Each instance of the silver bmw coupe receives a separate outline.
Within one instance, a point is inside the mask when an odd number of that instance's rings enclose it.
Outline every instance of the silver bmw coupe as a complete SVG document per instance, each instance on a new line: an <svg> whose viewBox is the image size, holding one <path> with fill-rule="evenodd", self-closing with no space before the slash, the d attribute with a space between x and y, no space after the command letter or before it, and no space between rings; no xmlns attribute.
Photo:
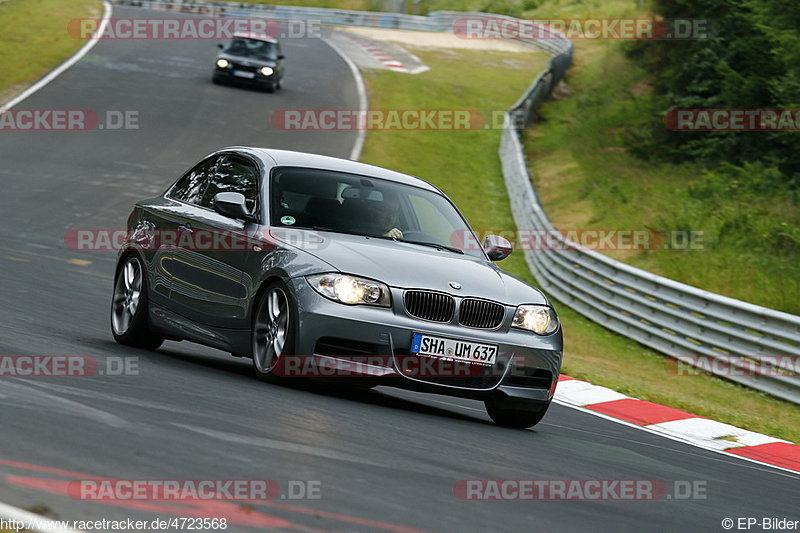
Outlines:
<svg viewBox="0 0 800 533"><path fill-rule="evenodd" d="M562 360L562 333L556 313L544 294L495 266L512 252L508 240L491 234L481 242L452 202L437 188L419 178L362 163L312 154L258 148L230 147L209 155L179 178L163 195L138 202L129 216L126 237L118 258L111 311L112 334L118 343L154 350L165 340L189 340L252 359L255 375L264 382L285 379L340 379L357 386L386 385L483 401L490 417L499 425L524 428L537 424L544 417L554 393Z"/></svg>

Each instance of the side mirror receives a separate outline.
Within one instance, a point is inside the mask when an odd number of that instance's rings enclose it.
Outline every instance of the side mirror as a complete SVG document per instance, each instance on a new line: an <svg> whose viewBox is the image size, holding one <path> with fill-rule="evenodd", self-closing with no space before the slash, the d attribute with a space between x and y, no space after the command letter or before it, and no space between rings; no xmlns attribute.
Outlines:
<svg viewBox="0 0 800 533"><path fill-rule="evenodd" d="M497 235L487 235L483 243L483 247L491 261L499 261L508 257L512 251L512 244L506 239Z"/></svg>
<svg viewBox="0 0 800 533"><path fill-rule="evenodd" d="M250 214L246 206L246 200L243 194L236 192L220 192L215 195L213 203L213 207L215 211L223 215L233 218L245 220L249 218Z"/></svg>
<svg viewBox="0 0 800 533"><path fill-rule="evenodd" d="M285 59L285 55L281 54L276 57L278 58L276 59L281 60Z"/></svg>
<svg viewBox="0 0 800 533"><path fill-rule="evenodd" d="M224 45L223 44L219 44L216 46L220 49L223 49L224 47Z"/></svg>

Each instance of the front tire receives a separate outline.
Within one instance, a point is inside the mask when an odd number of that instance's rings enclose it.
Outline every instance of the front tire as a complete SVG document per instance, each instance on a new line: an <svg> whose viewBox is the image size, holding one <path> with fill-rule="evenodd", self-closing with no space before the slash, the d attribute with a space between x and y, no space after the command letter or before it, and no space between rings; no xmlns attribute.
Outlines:
<svg viewBox="0 0 800 533"><path fill-rule="evenodd" d="M147 279L146 272L140 259L135 255L129 255L120 262L115 277L111 311L111 328L115 341L120 344L151 350L157 349L163 342L165 338L151 330L149 323L149 304L147 290Z"/></svg>
<svg viewBox="0 0 800 533"><path fill-rule="evenodd" d="M501 401L491 399L484 402L486 410L491 419L498 425L511 428L524 429L532 427L539 423L545 415L549 407L550 401L541 406L520 409L519 407L510 405Z"/></svg>
<svg viewBox="0 0 800 533"><path fill-rule="evenodd" d="M275 370L280 363L280 358L293 354L294 349L297 315L296 308L288 288L282 282L274 282L268 286L255 309L251 337L253 367L256 376L259 380L267 382L274 382L278 380Z"/></svg>

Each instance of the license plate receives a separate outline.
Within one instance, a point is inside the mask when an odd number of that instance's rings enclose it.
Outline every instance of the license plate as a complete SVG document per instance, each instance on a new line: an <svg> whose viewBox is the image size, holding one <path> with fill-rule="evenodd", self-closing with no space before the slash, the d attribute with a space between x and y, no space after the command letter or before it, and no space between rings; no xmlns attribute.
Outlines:
<svg viewBox="0 0 800 533"><path fill-rule="evenodd" d="M413 334L411 352L416 354L439 357L449 358L461 361L491 365L495 363L497 355L497 346L463 341L449 338L438 337L421 334Z"/></svg>
<svg viewBox="0 0 800 533"><path fill-rule="evenodd" d="M244 78L251 79L255 78L255 73L246 71L234 70L232 73L234 76Z"/></svg>

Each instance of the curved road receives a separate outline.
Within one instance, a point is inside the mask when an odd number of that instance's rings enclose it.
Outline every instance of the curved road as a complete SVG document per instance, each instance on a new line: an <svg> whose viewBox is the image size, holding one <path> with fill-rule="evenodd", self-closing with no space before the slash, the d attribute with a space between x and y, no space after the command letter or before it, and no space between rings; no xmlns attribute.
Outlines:
<svg viewBox="0 0 800 533"><path fill-rule="evenodd" d="M271 95L209 83L215 41L102 41L88 56L17 108L118 110L139 112L139 130L47 133L0 133L0 355L84 355L96 358L102 370L119 357L138 363L138 375L67 378L0 378L0 501L67 519L151 519L179 516L226 516L232 521L228 531L288 530L315 531L555 531L636 532L652 530L720 531L723 517L792 517L800 477L702 450L556 405L536 430L518 431L492 426L479 403L384 389L360 391L320 385L303 388L264 385L252 377L249 362L191 344L168 342L156 353L116 346L111 337L107 317L115 257L113 252L78 252L64 248L64 232L78 228L122 228L133 201L163 190L180 172L208 152L225 145L246 144L303 150L347 157L356 138L352 133L288 133L271 129L269 111L284 108L357 108L355 83L344 61L320 39L285 40L287 63L285 90ZM70 480L96 478L139 479L273 479L287 494L290 480L319 482L320 498L253 503L95 502L70 497ZM641 502L467 502L454 497L453 486L460 479L630 479L663 481L671 493L674 481L703 483L706 499L665 499ZM116 8L114 17L159 16L153 12Z"/></svg>

